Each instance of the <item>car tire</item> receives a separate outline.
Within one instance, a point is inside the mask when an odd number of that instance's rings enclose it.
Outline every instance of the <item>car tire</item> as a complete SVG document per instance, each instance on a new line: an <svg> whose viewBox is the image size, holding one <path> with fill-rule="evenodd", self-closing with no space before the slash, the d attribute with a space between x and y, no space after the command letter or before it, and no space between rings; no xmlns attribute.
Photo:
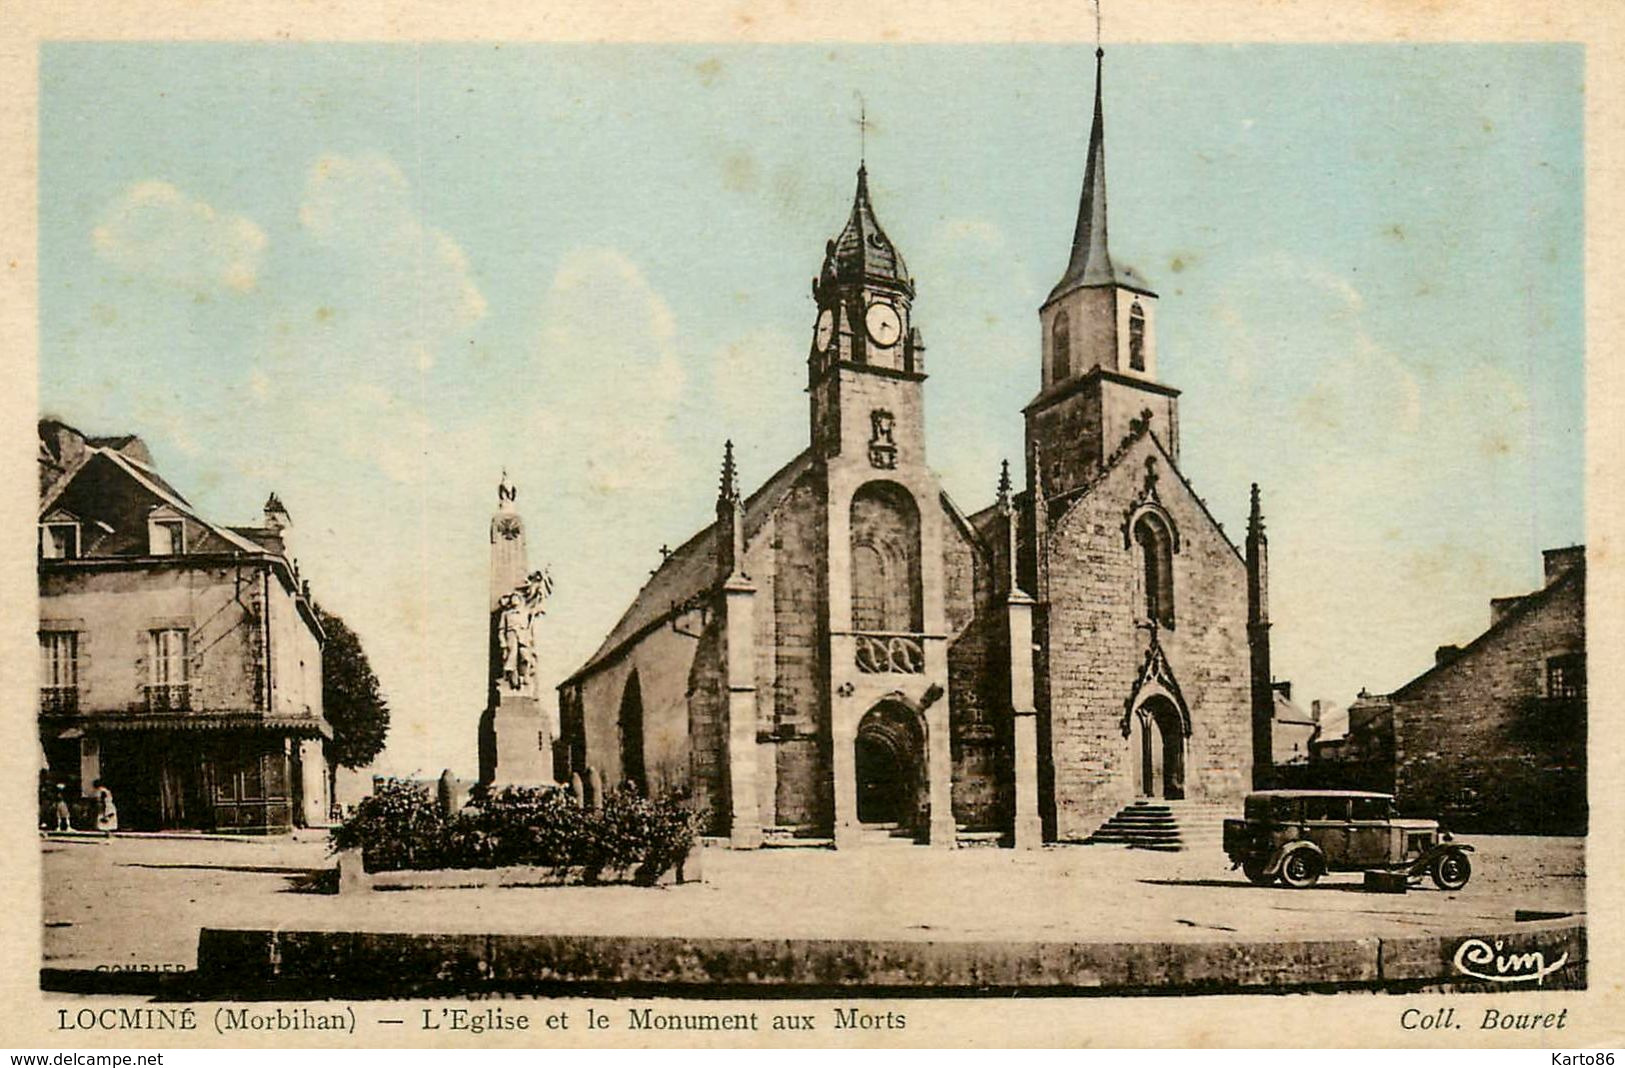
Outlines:
<svg viewBox="0 0 1625 1068"><path fill-rule="evenodd" d="M1453 851L1440 855L1432 865L1430 874L1435 885L1442 891L1457 891L1466 886L1470 878L1472 869L1470 860L1464 852Z"/></svg>
<svg viewBox="0 0 1625 1068"><path fill-rule="evenodd" d="M1259 886L1267 886L1275 881L1275 874L1268 872L1268 858L1250 858L1242 862L1242 870L1247 879L1253 884Z"/></svg>
<svg viewBox="0 0 1625 1068"><path fill-rule="evenodd" d="M1280 874L1282 882L1287 886L1296 889L1309 889L1317 883L1322 871L1322 866L1318 857L1305 848L1289 853L1282 861Z"/></svg>

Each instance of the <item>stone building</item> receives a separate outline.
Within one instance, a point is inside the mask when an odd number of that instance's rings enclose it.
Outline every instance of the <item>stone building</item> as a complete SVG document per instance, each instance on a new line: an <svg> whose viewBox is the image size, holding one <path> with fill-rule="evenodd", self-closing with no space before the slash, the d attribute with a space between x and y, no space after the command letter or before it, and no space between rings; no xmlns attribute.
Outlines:
<svg viewBox="0 0 1625 1068"><path fill-rule="evenodd" d="M145 445L135 436L91 438L56 420L40 421L39 589L41 674L38 719L41 742L52 777L87 798L97 778L114 793L123 829L185 828L261 832L326 821L329 781L321 741L332 734L322 711L321 627L290 550L291 518L274 493L267 500L262 524L228 527L207 520L155 470Z"/></svg>
<svg viewBox="0 0 1625 1068"><path fill-rule="evenodd" d="M1387 696L1366 695L1350 709L1352 738L1357 710L1363 726L1360 756L1384 762L1403 810L1438 817L1450 828L1495 833L1584 833L1587 825L1586 760L1585 548L1578 546L1545 551L1543 587L1529 594L1492 599L1490 627L1466 645L1439 647L1434 667Z"/></svg>
<svg viewBox="0 0 1625 1068"><path fill-rule="evenodd" d="M1290 682L1277 680L1272 684L1273 718L1271 735L1274 766L1299 765L1310 762L1313 747L1321 734L1320 701L1313 701L1309 710L1304 709L1292 699Z"/></svg>
<svg viewBox="0 0 1625 1068"><path fill-rule="evenodd" d="M711 830L746 848L774 835L833 839L838 847L898 836L945 847L970 836L1032 846L1043 840L1078 840L1135 797L1234 802L1271 761L1266 542L1255 490L1246 556L1228 539L1179 470L1178 391L1158 377L1157 294L1108 253L1104 133L1098 80L1079 212L1064 273L1039 311L1041 342L1032 364L1040 388L1025 410L1026 468L1018 486L1005 465L993 504L968 512L948 497L927 463L925 345L912 313L916 281L878 220L861 165L851 211L813 282L814 318L808 364L809 446L750 493L742 492L730 445L723 460L715 521L669 554L595 653L559 687L563 740L557 774L594 768L605 781L690 792Z"/></svg>

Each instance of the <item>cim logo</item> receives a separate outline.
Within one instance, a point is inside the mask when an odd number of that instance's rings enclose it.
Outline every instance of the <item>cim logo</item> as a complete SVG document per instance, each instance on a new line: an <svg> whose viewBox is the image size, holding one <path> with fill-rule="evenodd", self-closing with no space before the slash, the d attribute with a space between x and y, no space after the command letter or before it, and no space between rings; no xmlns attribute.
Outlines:
<svg viewBox="0 0 1625 1068"><path fill-rule="evenodd" d="M1566 964L1568 955L1566 951L1557 959L1548 964L1542 951L1504 953L1505 942L1498 938L1492 944L1480 938L1470 938L1460 944L1454 955L1453 964L1458 973L1477 979L1501 983L1541 982L1544 978L1558 971Z"/></svg>

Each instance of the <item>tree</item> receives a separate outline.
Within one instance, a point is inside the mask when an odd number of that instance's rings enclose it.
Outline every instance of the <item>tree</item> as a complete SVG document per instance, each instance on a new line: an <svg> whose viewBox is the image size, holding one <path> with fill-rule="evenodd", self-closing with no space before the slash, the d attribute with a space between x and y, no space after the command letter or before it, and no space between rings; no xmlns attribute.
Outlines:
<svg viewBox="0 0 1625 1068"><path fill-rule="evenodd" d="M340 618L317 607L316 612L327 639L322 651L322 681L324 713L333 730L333 738L325 746L329 763L335 767L359 768L368 764L383 750L389 727L389 708L359 638Z"/></svg>

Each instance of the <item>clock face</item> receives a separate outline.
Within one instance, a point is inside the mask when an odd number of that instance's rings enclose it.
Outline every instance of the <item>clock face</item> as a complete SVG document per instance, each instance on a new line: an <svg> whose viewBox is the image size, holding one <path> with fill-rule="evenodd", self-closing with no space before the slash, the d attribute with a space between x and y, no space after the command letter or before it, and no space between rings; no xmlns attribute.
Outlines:
<svg viewBox="0 0 1625 1068"><path fill-rule="evenodd" d="M887 303L878 301L869 305L865 319L866 328L870 337L879 347L890 347L897 342L901 334L902 326L900 317L895 307Z"/></svg>
<svg viewBox="0 0 1625 1068"><path fill-rule="evenodd" d="M832 341L834 332L834 315L832 310L824 309L818 318L816 326L815 344L819 350L826 350Z"/></svg>

